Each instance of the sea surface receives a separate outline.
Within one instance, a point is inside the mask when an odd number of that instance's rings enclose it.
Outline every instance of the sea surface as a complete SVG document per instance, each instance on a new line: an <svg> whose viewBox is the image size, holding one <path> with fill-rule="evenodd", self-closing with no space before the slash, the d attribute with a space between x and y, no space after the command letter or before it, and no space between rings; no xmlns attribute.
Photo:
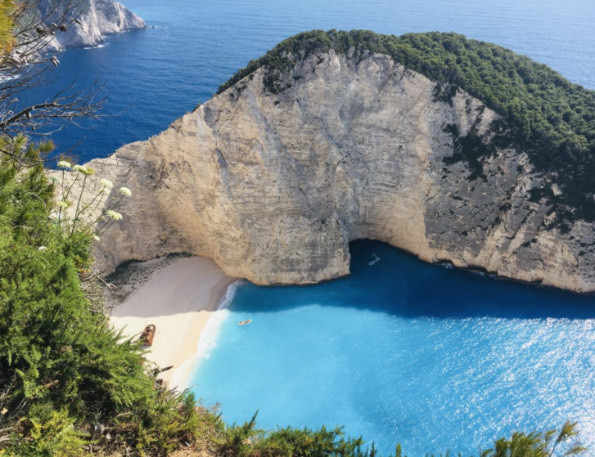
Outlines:
<svg viewBox="0 0 595 457"><path fill-rule="evenodd" d="M219 311L201 338L197 365L190 389L208 405L218 404L226 422L244 423L258 410L257 425L268 430L281 426L308 427L344 425L345 434L373 441L384 456L394 453L395 443L401 442L404 453L412 457L449 450L476 456L496 439L516 431L548 430L570 420L579 422L585 443L595 449L595 298L488 277L476 273L427 264L403 252L377 241L358 241L351 244L351 276L313 286L283 287L260 287L245 282L230 292L230 306ZM240 327L238 322L249 319L253 322Z"/></svg>
<svg viewBox="0 0 595 457"><path fill-rule="evenodd" d="M352 244L352 276L311 287L258 287L245 283L230 290L227 308L217 313L202 341L192 389L207 404L220 403L223 417L227 422L244 422L258 409L258 427L344 425L346 434L361 435L387 455L399 440L410 457L448 450L476 455L496 438L515 430L542 429L561 425L566 419L579 421L585 442L595 448L595 298L528 286L422 263L408 255L377 242L363 241ZM100 48L68 50L58 56L61 62L48 84L20 97L22 103L44 99L74 80L81 90L97 81L104 86L104 119L67 126L52 136L58 151L77 155L81 161L109 155L119 146L157 134L177 118L208 99L232 74L286 37L310 29L367 29L390 34L431 31L452 31L505 46L552 67L573 82L595 90L595 2L591 0L331 0L167 0L123 0L149 23L149 29L110 36ZM242 319L253 319L250 325L237 326Z"/></svg>

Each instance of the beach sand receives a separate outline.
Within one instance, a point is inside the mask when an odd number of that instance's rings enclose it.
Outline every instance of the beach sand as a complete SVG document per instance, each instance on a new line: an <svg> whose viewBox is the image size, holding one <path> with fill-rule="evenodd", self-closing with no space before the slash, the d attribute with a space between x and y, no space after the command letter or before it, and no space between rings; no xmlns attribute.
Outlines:
<svg viewBox="0 0 595 457"><path fill-rule="evenodd" d="M124 335L137 338L147 324L156 325L156 333L147 358L161 368L173 365L173 369L164 372L159 375L170 387L182 390L188 386L201 332L208 320L216 310L226 293L227 288L235 279L225 275L217 265L209 259L198 257L180 257L154 263L145 269L144 281L125 298L122 303L113 307L110 317L110 321L114 327L123 330ZM143 263L135 265L136 270L143 269Z"/></svg>

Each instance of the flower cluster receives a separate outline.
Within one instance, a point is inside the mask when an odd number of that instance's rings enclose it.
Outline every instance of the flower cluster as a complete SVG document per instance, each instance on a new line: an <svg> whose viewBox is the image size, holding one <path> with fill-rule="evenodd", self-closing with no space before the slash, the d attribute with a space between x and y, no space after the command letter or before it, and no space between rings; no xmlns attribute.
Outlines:
<svg viewBox="0 0 595 457"><path fill-rule="evenodd" d="M73 165L65 160L60 160L56 166L62 171L62 200L56 203L58 213L52 213L51 218L61 227L71 234L78 228L92 230L94 241L100 241L99 233L108 229L113 222L122 220L123 216L120 212L116 211L123 198L132 196L131 190L127 187L119 187L120 198L110 197L115 184L111 180L104 178L99 180L99 189L92 198L84 198L89 203L83 203L83 198L88 177L94 174L94 170L90 167L83 165ZM82 178L81 189L79 195L73 202L69 200L74 184ZM64 175L66 171L76 172L74 177L66 187L64 181ZM75 204L74 214L68 213L73 218L67 218L66 210ZM97 217L97 210L103 205L104 208ZM59 185L60 181L56 179L54 183Z"/></svg>
<svg viewBox="0 0 595 457"><path fill-rule="evenodd" d="M122 214L116 211L112 210L107 210L106 213L107 216L112 219L116 221L118 221L122 219Z"/></svg>
<svg viewBox="0 0 595 457"><path fill-rule="evenodd" d="M120 194L127 197L131 197L132 196L132 192L126 187L121 187L119 190Z"/></svg>
<svg viewBox="0 0 595 457"><path fill-rule="evenodd" d="M111 190L113 187L113 182L107 179L104 178L100 180L100 182L104 188Z"/></svg>
<svg viewBox="0 0 595 457"><path fill-rule="evenodd" d="M94 174L94 170L92 168L84 166L85 165L74 165L73 170L74 170L81 173L86 176L88 176Z"/></svg>

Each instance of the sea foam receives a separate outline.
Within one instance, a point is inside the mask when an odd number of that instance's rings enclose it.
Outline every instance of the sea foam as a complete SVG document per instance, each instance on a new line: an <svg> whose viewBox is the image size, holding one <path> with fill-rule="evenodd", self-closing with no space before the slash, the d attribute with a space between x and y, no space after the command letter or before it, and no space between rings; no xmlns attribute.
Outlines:
<svg viewBox="0 0 595 457"><path fill-rule="evenodd" d="M213 350L217 347L217 342L221 327L230 314L229 310L227 309L232 302L237 289L245 281L238 280L228 286L225 296L221 300L217 309L209 319L201 332L197 347L196 356L194 363L194 370L196 370L202 361L209 358Z"/></svg>

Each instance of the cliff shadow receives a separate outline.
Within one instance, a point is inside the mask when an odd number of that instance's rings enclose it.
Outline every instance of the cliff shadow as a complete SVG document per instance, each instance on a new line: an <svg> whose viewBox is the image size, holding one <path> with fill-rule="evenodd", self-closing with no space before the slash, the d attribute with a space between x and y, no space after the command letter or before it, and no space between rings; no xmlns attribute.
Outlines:
<svg viewBox="0 0 595 457"><path fill-rule="evenodd" d="M234 310L247 313L268 311L273 312L310 305L355 307L407 318L427 317L432 318L470 318L489 317L511 319L595 319L595 296L576 294L561 290L495 278L480 272L474 272L446 266L428 264L405 252L378 241L358 240L350 244L351 259L351 276L311 286L258 286L247 283L238 288L232 305Z"/></svg>

